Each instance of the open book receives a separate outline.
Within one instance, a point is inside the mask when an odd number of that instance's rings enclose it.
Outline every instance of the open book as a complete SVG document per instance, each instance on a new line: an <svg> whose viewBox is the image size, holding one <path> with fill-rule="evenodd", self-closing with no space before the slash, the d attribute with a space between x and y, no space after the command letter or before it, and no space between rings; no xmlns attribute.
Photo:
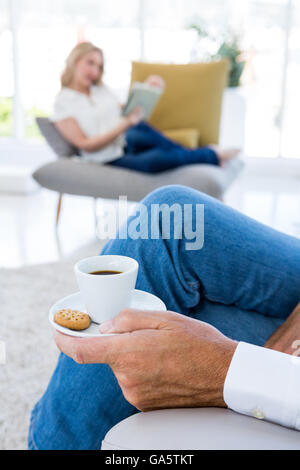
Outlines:
<svg viewBox="0 0 300 470"><path fill-rule="evenodd" d="M144 110L144 119L146 119L150 116L161 96L163 90L157 87L152 86L145 83L135 82L132 87L127 102L122 110L122 114L126 116L135 108L140 105Z"/></svg>

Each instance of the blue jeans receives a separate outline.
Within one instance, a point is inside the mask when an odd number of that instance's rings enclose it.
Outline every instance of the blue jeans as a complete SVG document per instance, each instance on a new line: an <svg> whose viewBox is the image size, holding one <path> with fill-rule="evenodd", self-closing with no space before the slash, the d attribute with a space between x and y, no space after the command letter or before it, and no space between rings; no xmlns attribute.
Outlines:
<svg viewBox="0 0 300 470"><path fill-rule="evenodd" d="M135 258L140 266L136 287L159 296L165 303L168 309L210 323L232 339L263 345L276 328L282 324L300 300L300 240L274 230L253 220L218 201L197 191L181 186L169 186L156 190L142 201L148 208L152 204L194 204L205 204L204 233L205 237L203 249L186 251L185 238L177 239L171 234L170 239L119 239L109 241L103 249L102 254L121 254ZM45 393L33 409L29 433L29 449L99 449L105 435L114 425L137 411L124 397L112 371L108 365L98 364L80 365L61 353L56 368ZM194 213L190 215L193 222Z"/></svg>
<svg viewBox="0 0 300 470"><path fill-rule="evenodd" d="M208 164L219 165L219 161L215 151L208 147L203 147L195 149L189 149L169 139L145 122L141 123L133 127L126 132L126 144L124 156L107 164L117 166L148 173L155 173L173 169L180 166L191 164L204 163Z"/></svg>

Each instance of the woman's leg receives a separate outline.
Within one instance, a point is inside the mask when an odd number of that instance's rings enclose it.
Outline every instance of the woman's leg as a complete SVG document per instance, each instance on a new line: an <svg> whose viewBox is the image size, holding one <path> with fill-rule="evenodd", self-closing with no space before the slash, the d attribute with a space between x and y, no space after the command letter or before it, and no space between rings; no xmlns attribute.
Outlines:
<svg viewBox="0 0 300 470"><path fill-rule="evenodd" d="M181 224L186 228L196 229L198 204L204 204L204 245L202 249L188 251L186 243L191 241L184 230L184 238L176 238L171 224L169 238L162 239L163 217L148 217L147 227L151 235L152 226L161 235L156 239L126 239L126 230L121 228L122 239L111 240L103 249L102 254L121 254L133 257L139 262L139 271L136 288L157 294L166 304L168 309L209 322L234 339L262 344L293 310L300 297L300 241L265 226L239 213L210 197L191 189L180 186L169 186L155 191L145 198L143 203L149 213L154 206L164 204L171 209L187 207L192 204L192 211L188 211ZM29 436L29 447L43 449L98 449L105 434L115 423L138 411L124 399L113 373L108 366L99 364L91 365L79 365L62 354L57 367L46 392L33 410ZM128 230L136 218L133 214L128 221Z"/></svg>
<svg viewBox="0 0 300 470"><path fill-rule="evenodd" d="M155 173L175 168L184 165L196 163L202 163L219 165L219 160L214 149L207 147L203 147L195 149L190 149L181 145L166 137L160 132L145 122L142 122L127 131L126 136L127 145L125 155L120 159L116 160L111 164L149 173ZM139 162L133 157L139 157Z"/></svg>
<svg viewBox="0 0 300 470"><path fill-rule="evenodd" d="M208 164L219 165L219 161L214 150L207 147L199 148L201 149L191 150L183 148L164 149L157 147L137 153L126 153L120 158L108 163L110 165L127 168L138 171L148 173L157 173L183 166L191 164L195 164L204 163Z"/></svg>
<svg viewBox="0 0 300 470"><path fill-rule="evenodd" d="M168 149L180 148L184 148L183 146L168 138L162 133L151 126L146 122L143 121L129 129L126 133L126 137L127 147L128 153L135 153L156 147L167 150Z"/></svg>
<svg viewBox="0 0 300 470"><path fill-rule="evenodd" d="M170 152L185 151L193 154L194 152L200 156L200 163L207 163L218 164L221 162L226 162L235 158L240 153L240 149L232 148L223 149L217 146L212 144L207 147L200 147L192 150L168 138L163 134L145 122L142 122L127 131L126 135L127 145L125 149L125 153L130 155L139 153L156 148ZM214 153L214 157L212 162L212 150Z"/></svg>

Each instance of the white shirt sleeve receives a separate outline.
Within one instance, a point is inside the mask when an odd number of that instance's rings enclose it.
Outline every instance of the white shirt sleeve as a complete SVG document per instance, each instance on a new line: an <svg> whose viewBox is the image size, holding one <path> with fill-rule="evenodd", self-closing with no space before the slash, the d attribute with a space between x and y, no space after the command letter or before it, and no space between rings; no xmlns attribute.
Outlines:
<svg viewBox="0 0 300 470"><path fill-rule="evenodd" d="M74 100L71 99L67 92L66 93L64 89L60 91L60 92L56 97L53 108L52 116L51 114L50 119L53 122L57 122L66 119L70 117L75 117L74 108Z"/></svg>
<svg viewBox="0 0 300 470"><path fill-rule="evenodd" d="M300 357L286 354L262 347L240 342L235 351L227 374L224 386L224 400L228 407L237 412L276 423L291 428L300 430Z"/></svg>

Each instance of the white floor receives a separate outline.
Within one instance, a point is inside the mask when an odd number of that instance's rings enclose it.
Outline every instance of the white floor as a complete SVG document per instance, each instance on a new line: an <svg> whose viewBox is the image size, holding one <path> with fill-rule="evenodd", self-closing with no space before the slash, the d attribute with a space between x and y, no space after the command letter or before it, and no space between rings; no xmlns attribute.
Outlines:
<svg viewBox="0 0 300 470"><path fill-rule="evenodd" d="M28 195L17 195L0 193L0 267L17 267L26 265L57 261L62 257L68 257L74 255L82 246L96 241L93 206L93 200L88 198L71 196L64 196L61 217L61 222L57 233L55 229L55 219L57 195L47 190L39 190ZM277 177L264 177L251 175L244 173L230 189L226 195L225 202L231 206L256 219L277 229L295 236L300 237L300 179L296 177L281 178Z"/></svg>

